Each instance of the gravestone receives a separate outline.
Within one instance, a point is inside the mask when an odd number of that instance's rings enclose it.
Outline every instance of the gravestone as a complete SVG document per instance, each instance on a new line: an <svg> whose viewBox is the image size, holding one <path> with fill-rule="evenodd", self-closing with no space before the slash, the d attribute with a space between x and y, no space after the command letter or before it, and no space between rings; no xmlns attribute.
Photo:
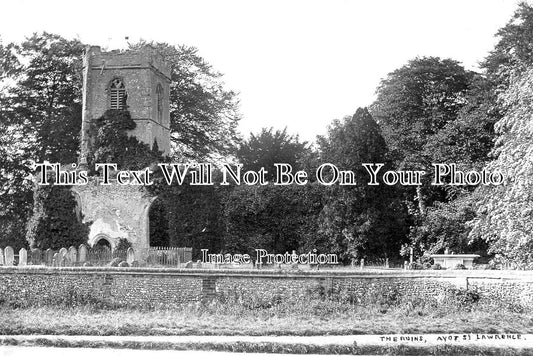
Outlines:
<svg viewBox="0 0 533 356"><path fill-rule="evenodd" d="M130 266L135 260L135 254L133 248L129 247L127 250L127 256L126 261Z"/></svg>
<svg viewBox="0 0 533 356"><path fill-rule="evenodd" d="M50 248L45 251L45 264L48 266L52 266L54 262L54 251Z"/></svg>
<svg viewBox="0 0 533 356"><path fill-rule="evenodd" d="M77 260L77 251L75 247L71 246L68 250L67 256L68 264L72 266L73 266L76 264Z"/></svg>
<svg viewBox="0 0 533 356"><path fill-rule="evenodd" d="M27 250L23 248L22 247L19 251L19 260L18 265L21 266L26 266L27 264Z"/></svg>
<svg viewBox="0 0 533 356"><path fill-rule="evenodd" d="M4 265L4 256L3 249L0 248L0 265Z"/></svg>
<svg viewBox="0 0 533 356"><path fill-rule="evenodd" d="M80 264L81 265L87 261L88 251L88 249L86 245L85 244L81 244L79 247L78 252L78 261Z"/></svg>
<svg viewBox="0 0 533 356"><path fill-rule="evenodd" d="M35 248L30 250L31 261L30 259L29 263L30 261L32 265L41 265L43 262L43 258L41 250L37 248Z"/></svg>
<svg viewBox="0 0 533 356"><path fill-rule="evenodd" d="M54 253L53 256L53 261L52 265L55 267L59 266L60 261L59 260L61 255L58 253Z"/></svg>
<svg viewBox="0 0 533 356"><path fill-rule="evenodd" d="M68 258L68 250L64 247L59 250L58 255L57 266L61 267L65 266Z"/></svg>
<svg viewBox="0 0 533 356"><path fill-rule="evenodd" d="M58 264L56 264L60 267L63 267L68 265L68 256L67 254L63 255L60 251L58 254Z"/></svg>
<svg viewBox="0 0 533 356"><path fill-rule="evenodd" d="M12 247L8 246L4 249L4 253L5 265L8 266L13 266L14 260L14 251Z"/></svg>

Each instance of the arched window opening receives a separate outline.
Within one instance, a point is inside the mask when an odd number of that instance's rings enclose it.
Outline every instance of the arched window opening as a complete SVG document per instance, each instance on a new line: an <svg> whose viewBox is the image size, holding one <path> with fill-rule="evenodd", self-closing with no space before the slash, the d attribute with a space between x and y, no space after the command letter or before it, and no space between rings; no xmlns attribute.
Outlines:
<svg viewBox="0 0 533 356"><path fill-rule="evenodd" d="M122 110L126 109L126 105L127 95L123 81L120 78L116 78L111 81L110 88L110 108L113 110Z"/></svg>
<svg viewBox="0 0 533 356"><path fill-rule="evenodd" d="M156 89L157 99L157 118L159 123L162 123L163 115L163 86L162 88L161 84L158 84Z"/></svg>
<svg viewBox="0 0 533 356"><path fill-rule="evenodd" d="M100 238L97 242L93 247L94 249L98 249L111 251L112 248L110 242L105 238Z"/></svg>

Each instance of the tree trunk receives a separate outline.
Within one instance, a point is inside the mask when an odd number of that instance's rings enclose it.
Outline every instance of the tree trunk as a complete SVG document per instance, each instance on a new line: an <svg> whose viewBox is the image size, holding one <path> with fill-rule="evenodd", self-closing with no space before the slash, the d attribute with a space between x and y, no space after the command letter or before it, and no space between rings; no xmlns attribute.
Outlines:
<svg viewBox="0 0 533 356"><path fill-rule="evenodd" d="M417 197L418 201L418 205L419 211L421 215L425 215L426 211L426 208L422 192L422 188L419 184L416 188Z"/></svg>

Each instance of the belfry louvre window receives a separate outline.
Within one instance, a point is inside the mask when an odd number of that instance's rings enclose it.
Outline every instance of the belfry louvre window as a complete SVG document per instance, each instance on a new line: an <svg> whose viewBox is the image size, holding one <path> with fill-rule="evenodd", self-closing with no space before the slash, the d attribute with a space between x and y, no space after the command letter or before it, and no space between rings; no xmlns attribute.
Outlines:
<svg viewBox="0 0 533 356"><path fill-rule="evenodd" d="M163 111L163 89L161 85L159 84L158 84L156 89L157 99L157 118L159 123L163 122L162 121Z"/></svg>
<svg viewBox="0 0 533 356"><path fill-rule="evenodd" d="M126 102L127 96L124 83L121 79L116 78L112 80L110 87L110 108L113 110L122 110L126 108Z"/></svg>

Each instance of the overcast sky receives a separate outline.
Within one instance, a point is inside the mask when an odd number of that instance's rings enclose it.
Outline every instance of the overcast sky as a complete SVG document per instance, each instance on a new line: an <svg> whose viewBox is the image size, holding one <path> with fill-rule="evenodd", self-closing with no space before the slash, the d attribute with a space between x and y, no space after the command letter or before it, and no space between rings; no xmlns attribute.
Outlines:
<svg viewBox="0 0 533 356"><path fill-rule="evenodd" d="M495 43L494 33L509 21L519 2L514 0L411 0L407 1L391 0L330 0L326 1L294 0L254 0L110 1L56 1L0 0L0 36L3 42L19 41L37 31L48 31L68 38L77 37L83 42L113 49L126 47L125 36L134 41L140 38L156 41L196 46L203 57L222 73L227 87L240 92L242 119L240 130L246 137L250 131L257 132L262 127L288 128L289 132L311 141L318 134L324 134L329 123L334 119L353 114L358 107L368 105L373 101L375 90L381 78L416 56L436 56L452 58L461 62L469 69L475 69Z"/></svg>

